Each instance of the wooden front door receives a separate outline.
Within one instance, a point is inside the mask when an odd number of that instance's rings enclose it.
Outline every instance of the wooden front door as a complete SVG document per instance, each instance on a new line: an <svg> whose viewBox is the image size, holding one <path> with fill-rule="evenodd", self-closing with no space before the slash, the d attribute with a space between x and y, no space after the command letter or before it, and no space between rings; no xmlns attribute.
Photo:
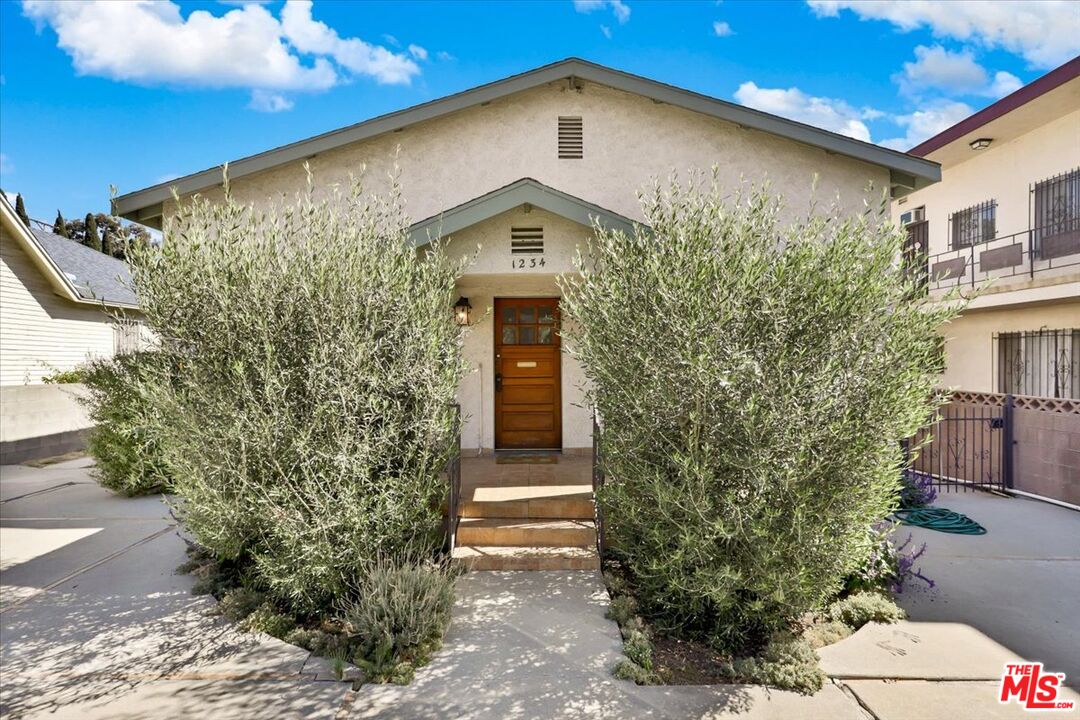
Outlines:
<svg viewBox="0 0 1080 720"><path fill-rule="evenodd" d="M530 448L561 448L561 384L559 338L557 328L558 298L495 298L495 449Z"/></svg>

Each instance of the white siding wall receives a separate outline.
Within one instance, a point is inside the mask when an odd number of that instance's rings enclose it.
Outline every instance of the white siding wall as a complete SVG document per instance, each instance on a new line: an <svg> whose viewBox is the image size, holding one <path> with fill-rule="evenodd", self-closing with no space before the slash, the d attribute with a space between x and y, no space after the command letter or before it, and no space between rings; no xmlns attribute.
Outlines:
<svg viewBox="0 0 1080 720"><path fill-rule="evenodd" d="M113 354L113 331L110 317L101 309L76 305L55 294L50 284L6 229L0 228L0 385L14 385L41 382L41 378L58 369L70 369L91 357L107 357Z"/></svg>

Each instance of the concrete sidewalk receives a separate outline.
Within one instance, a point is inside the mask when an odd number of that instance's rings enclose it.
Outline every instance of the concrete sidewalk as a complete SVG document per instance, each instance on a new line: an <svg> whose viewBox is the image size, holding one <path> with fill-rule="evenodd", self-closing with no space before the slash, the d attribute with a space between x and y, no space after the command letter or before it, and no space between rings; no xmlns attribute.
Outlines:
<svg viewBox="0 0 1080 720"><path fill-rule="evenodd" d="M1036 634L1031 651L1020 652L1003 638L1024 635L1011 612L996 613L983 628L978 612L963 609L972 593L989 606L1007 608L1015 593L1055 596L1072 588L1071 561L1022 558L1023 563L1063 563L1064 573L1033 575L1017 564L1007 586L981 576L976 562L968 572L951 566L973 556L991 561L1004 548L1023 547L1025 532L1041 544L1071 536L1073 516L1047 520L1041 508L1002 505L1002 520L990 508L969 511L993 533L978 544L934 533L924 568L939 581L942 594L913 597L913 622L868 628L821 652L823 666L834 679L813 698L754 686L638 687L610 676L622 650L617 626L603 617L608 597L596 572L474 572L462 578L447 643L410 686L365 686L355 693L345 684L328 680L327 662L272 638L241 633L219 618L207 615L213 601L190 595L192 579L173 572L184 559L184 545L164 504L157 498L125 499L102 490L91 480L84 460L38 470L19 466L0 468L0 586L2 627L0 713L6 717L207 718L713 718L857 720L1027 718L1019 705L997 705L997 681L1003 661L1025 656L1050 662L1064 648ZM1058 618L1053 602L1035 599L1031 624L1054 622L1063 644L1072 640L1076 619L1074 593L1072 617ZM928 619L919 603L940 604L952 615ZM1016 517L1027 509L1035 514L1025 522Z"/></svg>

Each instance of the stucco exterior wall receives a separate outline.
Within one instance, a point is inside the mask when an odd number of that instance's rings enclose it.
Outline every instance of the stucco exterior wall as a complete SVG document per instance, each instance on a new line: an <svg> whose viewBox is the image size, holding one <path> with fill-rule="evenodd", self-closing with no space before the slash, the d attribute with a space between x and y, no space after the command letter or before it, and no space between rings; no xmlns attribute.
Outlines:
<svg viewBox="0 0 1080 720"><path fill-rule="evenodd" d="M631 218L641 219L636 192L657 177L716 166L725 186L736 186L742 178L756 182L766 178L790 200L790 218L806 213L813 179L818 174L818 198L826 205L839 195L841 206L849 212L860 212L870 182L875 188L869 195L876 202L888 187L888 170L779 137L598 85L588 83L579 93L560 81L321 154L308 159L319 188L346 182L366 167L366 187L376 190L385 188L396 163L412 220L421 220L527 176L555 188ZM301 162L237 179L232 188L237 200L259 204L305 188L306 176ZM557 159L557 120L560 115L582 115L584 127L584 160ZM220 197L220 189L204 192L207 197ZM169 202L165 208L166 223L174 209Z"/></svg>
<svg viewBox="0 0 1080 720"><path fill-rule="evenodd" d="M994 333L1071 328L1080 327L1080 298L1069 301L1019 307L1015 306L966 312L942 328L946 341L946 371L942 378L942 386L977 392L997 392L993 371Z"/></svg>
<svg viewBox="0 0 1080 720"><path fill-rule="evenodd" d="M538 209L527 213L518 209L494 217L454 234L449 240L445 251L452 257L474 257L473 261L458 283L458 292L469 299L472 306L472 324L465 338L463 351L471 369L461 384L458 398L463 412L462 446L468 452L494 449L494 300L499 297L562 297L556 280L557 274L574 271L573 259L592 229ZM566 352L567 344L563 339L561 359L561 408L563 449L591 448L591 414L584 407L585 376L580 364ZM543 256L512 256L510 252L510 232L511 226L543 226L545 249ZM536 259L544 257L544 267L534 267L528 261L523 269L512 269L512 259Z"/></svg>
<svg viewBox="0 0 1080 720"><path fill-rule="evenodd" d="M999 237L1027 230L1029 226L1029 185L1080 167L1080 108L1045 124L1010 141L995 141L988 149L970 152L970 158L957 164L942 166L942 181L908 195L904 203L893 203L892 212L894 220L898 222L901 214L919 206L925 206L929 229L929 251L931 255L949 250L949 215L987 200L997 200L996 221Z"/></svg>
<svg viewBox="0 0 1080 720"><path fill-rule="evenodd" d="M81 307L56 295L50 284L6 229L0 227L0 386L39 383L41 378L57 370L68 370L90 358L112 356L114 348L113 330L109 314L93 306Z"/></svg>

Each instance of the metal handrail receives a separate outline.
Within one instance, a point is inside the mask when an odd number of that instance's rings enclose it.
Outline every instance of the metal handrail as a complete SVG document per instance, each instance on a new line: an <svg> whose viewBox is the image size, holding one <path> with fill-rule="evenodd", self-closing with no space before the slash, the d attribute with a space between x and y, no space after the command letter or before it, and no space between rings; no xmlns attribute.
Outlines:
<svg viewBox="0 0 1080 720"><path fill-rule="evenodd" d="M598 496L598 490L604 485L605 479L600 456L600 443L601 425L597 409L593 407L592 450L592 474L594 519L597 537L597 550L599 558L603 560L606 545L605 540L605 529L603 511Z"/></svg>
<svg viewBox="0 0 1080 720"><path fill-rule="evenodd" d="M969 245L926 256L925 272L930 289L936 290L965 285L974 286L981 281L992 278L1001 279L1025 275L1031 278L1037 272L1076 266L1080 266L1080 253L1071 253L1056 257L1043 257L1045 240L1059 236L1047 235L1047 231L1058 226L1031 228L1007 235L998 236ZM982 267L987 264L984 254L990 251L1007 251L1018 245L1018 253L1014 250L1011 257L1003 256L997 259L1001 264L987 268Z"/></svg>
<svg viewBox="0 0 1080 720"><path fill-rule="evenodd" d="M461 412L459 404L452 404L453 420L451 435L451 445L445 469L448 481L448 501L446 535L446 544L447 552L452 555L456 545L456 537L460 520L461 470Z"/></svg>

